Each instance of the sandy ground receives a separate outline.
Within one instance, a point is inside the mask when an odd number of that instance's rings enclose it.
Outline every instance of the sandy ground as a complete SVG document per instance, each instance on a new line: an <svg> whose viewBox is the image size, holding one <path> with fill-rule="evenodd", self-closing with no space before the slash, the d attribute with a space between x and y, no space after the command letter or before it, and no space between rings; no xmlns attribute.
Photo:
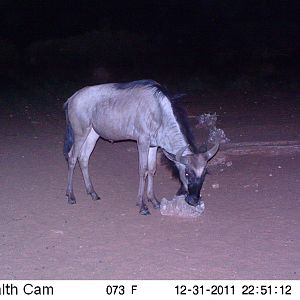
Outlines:
<svg viewBox="0 0 300 300"><path fill-rule="evenodd" d="M300 279L300 175L300 153L294 152L282 155L238 155L226 157L230 164L212 166L206 179L202 193L207 208L199 219L185 219L173 217L164 217L150 206L151 216L140 216L135 205L138 183L136 145L132 142L110 144L100 140L91 158L90 169L95 188L102 200L94 202L86 195L80 170L76 170L75 181L76 205L68 205L65 196L67 167L62 154L62 145L64 130L64 116L60 109L62 101L57 107L45 106L45 110L36 110L31 104L16 111L12 106L2 110L0 122L0 229L0 279ZM224 129L232 142L267 141L285 140L296 141L300 139L300 112L295 95L284 93L264 94L218 94L191 99L186 103L190 116L196 116L204 112L217 112L219 116L219 126ZM171 178L168 170L159 165L155 182L157 196L171 198L178 188L178 183ZM202 134L196 129L198 137Z"/></svg>

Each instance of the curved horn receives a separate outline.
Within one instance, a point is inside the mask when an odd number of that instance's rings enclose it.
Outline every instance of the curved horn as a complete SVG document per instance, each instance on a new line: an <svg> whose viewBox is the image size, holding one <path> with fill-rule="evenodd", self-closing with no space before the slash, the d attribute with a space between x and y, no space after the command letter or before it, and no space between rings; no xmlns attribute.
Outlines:
<svg viewBox="0 0 300 300"><path fill-rule="evenodd" d="M176 154L176 161L181 162L181 159L184 152L188 147L189 149L189 144L187 144L187 145L180 149Z"/></svg>
<svg viewBox="0 0 300 300"><path fill-rule="evenodd" d="M211 149L207 151L204 155L207 161L211 159L217 152L219 148L219 143L216 143Z"/></svg>

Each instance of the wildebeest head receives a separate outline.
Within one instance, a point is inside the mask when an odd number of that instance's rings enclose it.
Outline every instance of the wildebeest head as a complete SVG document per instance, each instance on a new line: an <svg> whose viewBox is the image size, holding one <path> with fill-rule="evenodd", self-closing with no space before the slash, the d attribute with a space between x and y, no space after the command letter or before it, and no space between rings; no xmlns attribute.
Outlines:
<svg viewBox="0 0 300 300"><path fill-rule="evenodd" d="M204 153L193 154L183 155L184 151L190 146L188 145L179 150L176 155L169 153L165 151L164 152L168 159L172 160L175 163L180 175L180 179L182 183L185 190L185 200L189 205L196 206L199 204L200 199L200 193L205 177L207 164L210 159L218 152L219 144L215 144L211 149Z"/></svg>

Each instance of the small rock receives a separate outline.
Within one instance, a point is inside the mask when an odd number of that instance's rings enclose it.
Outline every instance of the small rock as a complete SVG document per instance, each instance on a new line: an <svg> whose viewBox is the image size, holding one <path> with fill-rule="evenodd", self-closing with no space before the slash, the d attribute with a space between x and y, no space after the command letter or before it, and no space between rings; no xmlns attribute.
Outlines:
<svg viewBox="0 0 300 300"><path fill-rule="evenodd" d="M137 148L132 147L128 147L127 150L129 152L137 152Z"/></svg>
<svg viewBox="0 0 300 300"><path fill-rule="evenodd" d="M165 198L162 199L160 205L160 211L162 215L168 216L189 217L196 218L194 217L199 217L203 212L205 208L204 202L202 200L199 205L195 206L195 207L188 204L185 200L184 196L175 196L172 200L168 200Z"/></svg>
<svg viewBox="0 0 300 300"><path fill-rule="evenodd" d="M227 163L226 161L226 166L229 167L233 166L232 165L232 161L228 161Z"/></svg>
<svg viewBox="0 0 300 300"><path fill-rule="evenodd" d="M50 232L52 232L56 234L60 234L62 235L65 233L61 230L50 230Z"/></svg>
<svg viewBox="0 0 300 300"><path fill-rule="evenodd" d="M216 184L212 184L212 188L215 189L219 189L219 187L220 187L218 183L214 183Z"/></svg>

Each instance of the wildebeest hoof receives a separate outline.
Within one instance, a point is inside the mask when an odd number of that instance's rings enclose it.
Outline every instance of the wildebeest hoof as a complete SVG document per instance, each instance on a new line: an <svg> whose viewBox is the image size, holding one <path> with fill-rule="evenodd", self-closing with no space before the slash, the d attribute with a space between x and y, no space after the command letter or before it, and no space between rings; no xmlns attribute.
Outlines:
<svg viewBox="0 0 300 300"><path fill-rule="evenodd" d="M92 198L92 200L96 201L101 199L96 192L94 192L90 193L90 194Z"/></svg>
<svg viewBox="0 0 300 300"><path fill-rule="evenodd" d="M142 207L140 210L140 214L143 215L150 215L150 213L147 207Z"/></svg>
<svg viewBox="0 0 300 300"><path fill-rule="evenodd" d="M68 197L68 204L76 204L76 199L73 197Z"/></svg>
<svg viewBox="0 0 300 300"><path fill-rule="evenodd" d="M159 209L160 208L160 204L158 200L155 198L151 199L148 199L148 201L152 203L154 209Z"/></svg>
<svg viewBox="0 0 300 300"><path fill-rule="evenodd" d="M160 207L160 203L158 201L154 202L156 201L152 201L153 208L155 209L159 209Z"/></svg>
<svg viewBox="0 0 300 300"><path fill-rule="evenodd" d="M74 194L71 190L71 192L68 191L67 190L66 195L68 198L68 204L74 204L76 203L76 199Z"/></svg>

